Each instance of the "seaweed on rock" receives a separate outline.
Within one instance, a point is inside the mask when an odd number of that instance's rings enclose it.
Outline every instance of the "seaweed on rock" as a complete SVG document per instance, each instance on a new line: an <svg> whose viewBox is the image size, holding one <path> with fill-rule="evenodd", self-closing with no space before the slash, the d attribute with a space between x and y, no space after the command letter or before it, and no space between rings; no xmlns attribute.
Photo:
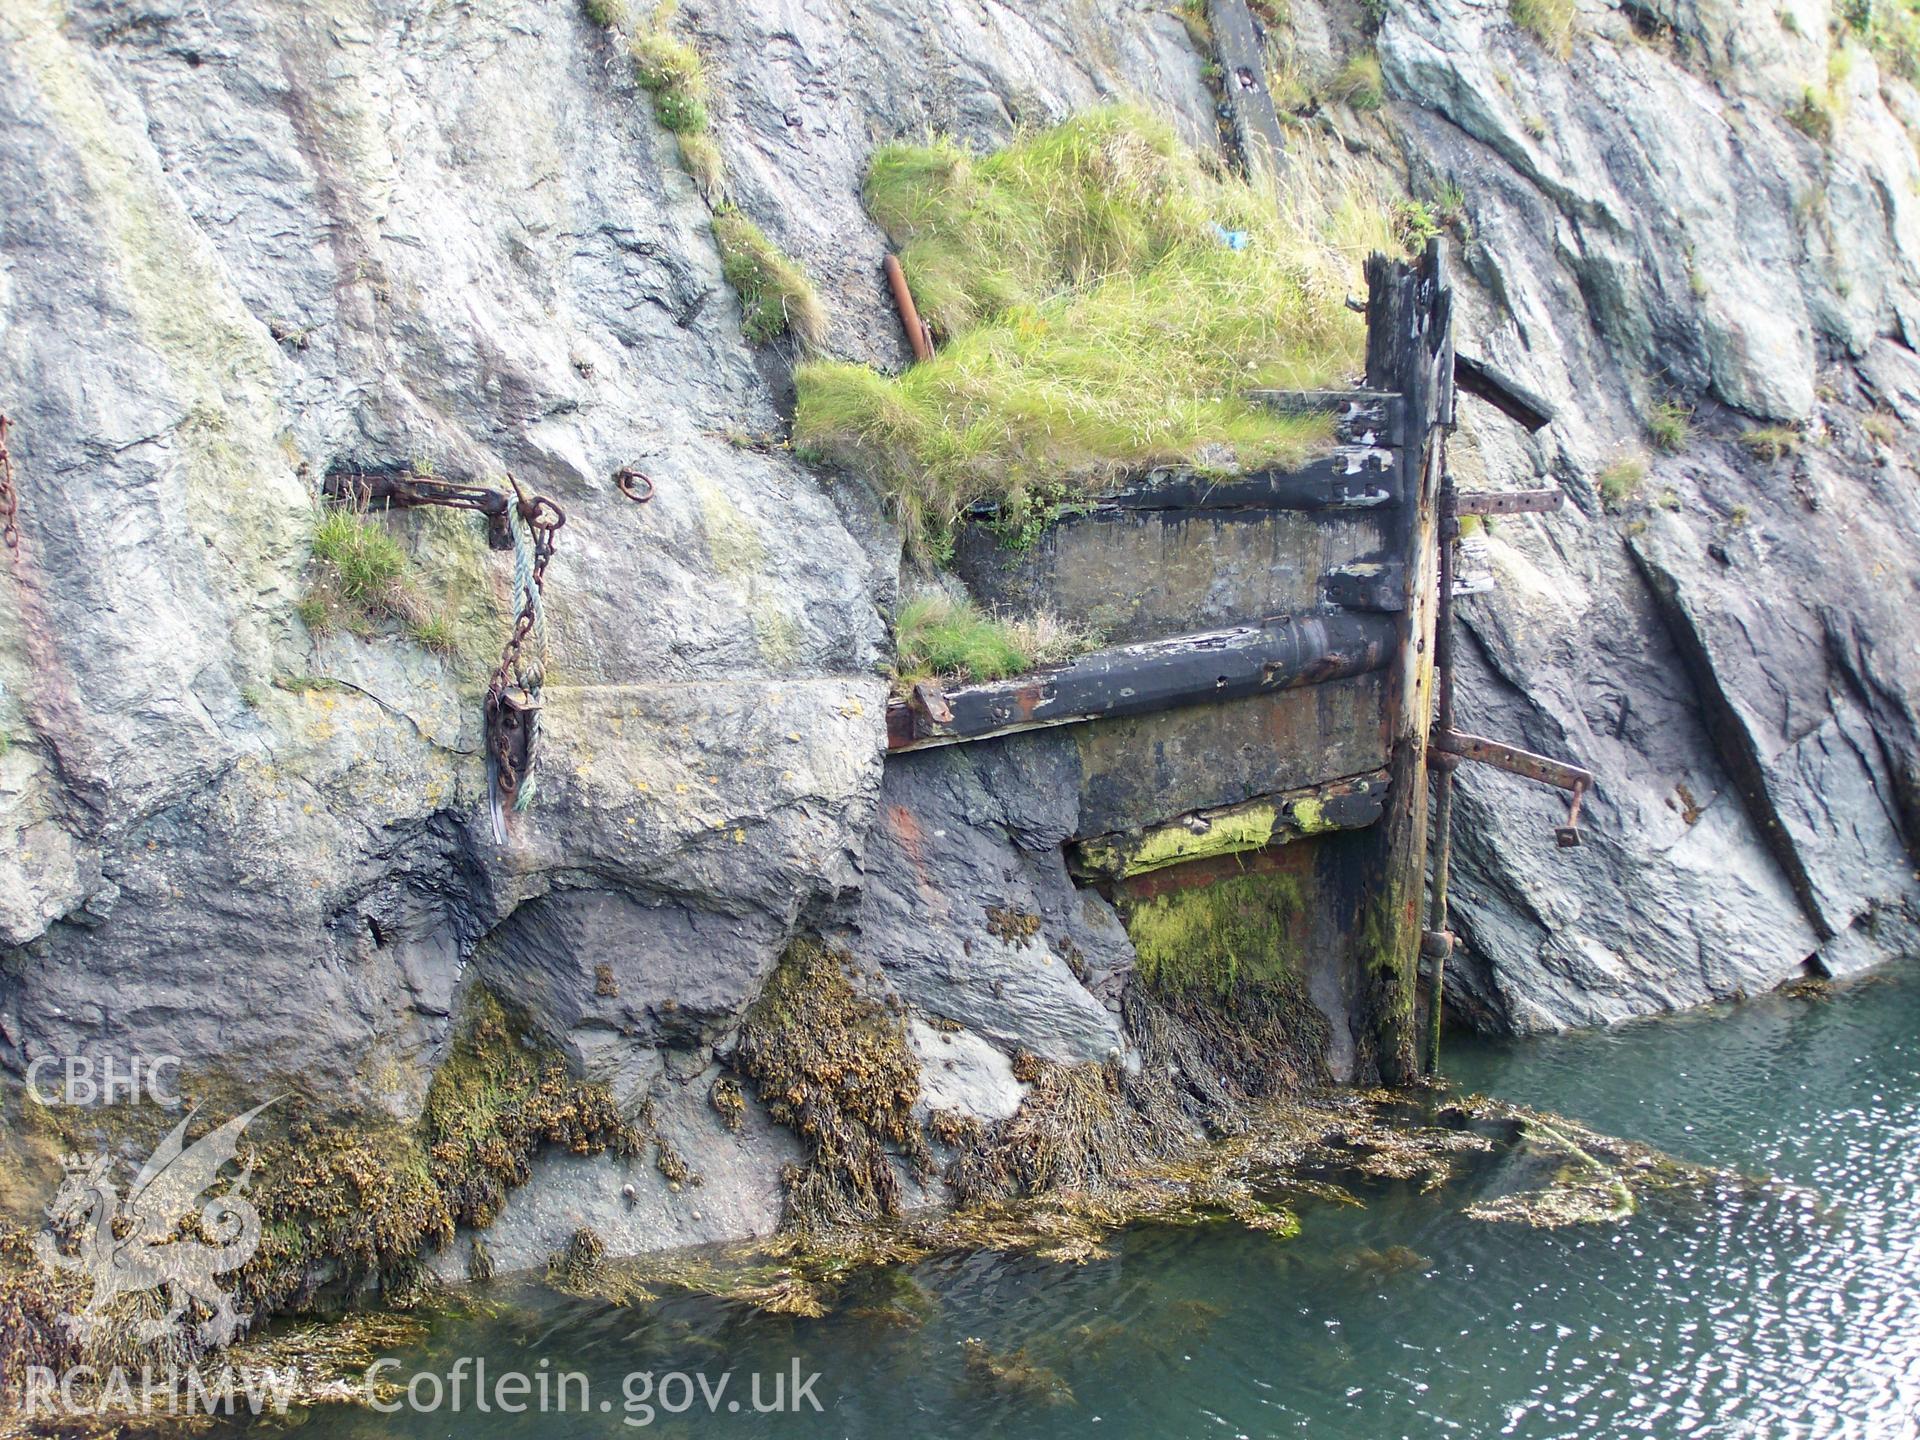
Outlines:
<svg viewBox="0 0 1920 1440"><path fill-rule="evenodd" d="M919 1071L901 1018L857 990L849 974L851 957L807 939L795 939L748 1014L742 1033L736 1063L755 1084L773 1119L795 1131L807 1149L807 1161L785 1173L786 1226L800 1230L900 1213L903 1196L896 1154L922 1174L932 1173L931 1153L913 1110L920 1091Z"/></svg>

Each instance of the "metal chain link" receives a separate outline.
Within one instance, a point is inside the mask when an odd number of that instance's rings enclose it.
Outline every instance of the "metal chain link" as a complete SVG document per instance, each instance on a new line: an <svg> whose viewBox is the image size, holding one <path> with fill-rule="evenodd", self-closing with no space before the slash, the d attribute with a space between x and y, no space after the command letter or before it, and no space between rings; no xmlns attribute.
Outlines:
<svg viewBox="0 0 1920 1440"><path fill-rule="evenodd" d="M487 691L484 705L487 751L500 803L521 809L532 792L525 786L532 769L537 736L537 716L545 659L540 642L531 658L526 654L527 642L541 631L544 576L553 553L556 533L567 522L564 512L547 497L527 494L515 481L516 596L519 608ZM527 535L530 563L522 565L521 533Z"/></svg>

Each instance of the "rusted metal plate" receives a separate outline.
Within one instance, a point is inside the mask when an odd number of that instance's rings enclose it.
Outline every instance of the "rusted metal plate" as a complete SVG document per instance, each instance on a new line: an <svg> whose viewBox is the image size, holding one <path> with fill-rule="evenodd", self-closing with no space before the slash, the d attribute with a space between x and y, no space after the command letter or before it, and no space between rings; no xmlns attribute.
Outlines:
<svg viewBox="0 0 1920 1440"><path fill-rule="evenodd" d="M1088 838L1068 847L1069 866L1078 877L1089 880L1122 879L1210 857L1243 853L1339 830L1361 828L1374 822L1381 812L1388 776L1383 769L1362 775L1258 797L1237 804L1200 809L1160 824Z"/></svg>
<svg viewBox="0 0 1920 1440"><path fill-rule="evenodd" d="M361 509L386 508L408 508L431 505L475 511L487 517L490 547L500 551L514 548L508 515L510 498L503 490L450 483L395 470L352 471L336 470L325 477L321 488L326 498Z"/></svg>
<svg viewBox="0 0 1920 1440"><path fill-rule="evenodd" d="M1502 515L1520 513L1545 513L1560 509L1565 494L1556 486L1516 491L1460 491L1455 494L1451 508L1453 515Z"/></svg>
<svg viewBox="0 0 1920 1440"><path fill-rule="evenodd" d="M889 750L915 749L1037 728L1217 702L1365 673L1386 664L1394 640L1392 623L1370 615L1336 614L1271 618L1259 624L1106 649L1053 669L1005 681L969 685L944 692L951 719L942 723L897 699L888 706Z"/></svg>

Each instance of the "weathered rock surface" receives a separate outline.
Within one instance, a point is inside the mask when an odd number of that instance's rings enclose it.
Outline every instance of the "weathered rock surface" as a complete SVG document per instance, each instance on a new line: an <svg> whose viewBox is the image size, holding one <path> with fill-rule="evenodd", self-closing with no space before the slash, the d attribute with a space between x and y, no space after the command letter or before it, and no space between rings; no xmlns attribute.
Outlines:
<svg viewBox="0 0 1920 1440"><path fill-rule="evenodd" d="M533 1010L551 1040L656 1120L707 1183L674 1191L649 1161L547 1161L489 1239L498 1265L537 1264L581 1225L633 1249L769 1229L793 1142L753 1109L737 1135L706 1104L714 1059L796 926L827 928L910 1008L929 1104L996 1119L1018 1100L1011 1055L1099 1061L1127 1045L1114 1003L1133 956L1113 912L1068 879L1058 847L1079 823L1061 740L883 761L881 656L898 546L860 491L828 486L778 446L785 357L747 349L698 198L612 35L563 2L14 0L0 12L0 389L20 478L22 545L0 574L0 1055L15 1070L37 1053L140 1052L412 1113L475 978ZM1516 1030L1601 1022L1772 985L1810 959L1841 970L1912 942L1914 837L1920 821L1920 654L1914 642L1920 392L1920 97L1862 52L1836 67L1827 4L1586 3L1570 63L1546 53L1494 0L1393 0L1371 41L1344 6L1295 0L1293 54L1310 78L1376 43L1389 98L1370 116L1328 103L1312 119L1388 188L1460 196L1462 345L1525 377L1561 414L1537 440L1470 406L1454 448L1461 475L1558 481L1573 502L1557 516L1506 520L1490 538L1502 589L1463 603L1462 724L1581 760L1600 775L1582 851L1553 849L1554 798L1493 773L1463 775L1456 922L1468 942L1450 993L1473 1022ZM900 360L858 183L872 145L937 126L981 145L1110 96L1141 98L1209 144L1213 109L1187 28L1162 6L900 0L862 7L687 0L677 24L703 49L734 199L821 282L837 354ZM491 613L468 659L431 654L402 633L314 635L299 618L320 476L384 464L485 484L511 474L568 510L547 589L551 659L540 787L503 847L487 819L477 712L512 573L465 517L393 517L425 588ZM1599 484L1664 401L1695 410L1694 435L1610 511ZM1766 460L1738 440L1760 421L1797 425L1789 454ZM1824 142L1789 120L1811 85L1832 114ZM654 477L656 498L635 506L609 480L625 464Z"/></svg>

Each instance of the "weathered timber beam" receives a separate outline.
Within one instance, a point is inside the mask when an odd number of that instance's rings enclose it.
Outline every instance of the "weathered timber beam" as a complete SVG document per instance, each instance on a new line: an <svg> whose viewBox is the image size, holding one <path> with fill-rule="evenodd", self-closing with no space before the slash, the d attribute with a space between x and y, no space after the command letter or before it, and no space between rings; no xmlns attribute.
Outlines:
<svg viewBox="0 0 1920 1440"><path fill-rule="evenodd" d="M1207 12L1220 71L1219 88L1250 179L1275 178L1280 173L1284 151L1284 139L1273 100L1266 81L1267 53L1265 40L1245 0L1209 0Z"/></svg>
<svg viewBox="0 0 1920 1440"><path fill-rule="evenodd" d="M1377 446L1398 446L1404 441L1402 397L1393 392L1372 390L1318 391L1293 391L1269 389L1247 390L1246 398L1282 414L1293 416L1328 415L1333 419L1335 440L1342 444Z"/></svg>
<svg viewBox="0 0 1920 1440"><path fill-rule="evenodd" d="M942 693L950 720L935 721L928 707L916 708L901 700L888 703L888 749L897 751L932 747L1050 726L1159 711L1187 705L1222 701L1367 673L1386 664L1393 650L1394 628L1391 618L1364 614L1332 614L1271 618L1258 624L1107 649L1029 676L964 686Z"/></svg>
<svg viewBox="0 0 1920 1440"><path fill-rule="evenodd" d="M1234 474L1209 473L1161 466L1089 499L1081 513L1265 510L1280 511L1370 510L1397 502L1398 452L1390 447L1353 445L1339 447L1293 470L1270 469ZM992 502L983 502L968 509L969 519L991 519L999 510Z"/></svg>
<svg viewBox="0 0 1920 1440"><path fill-rule="evenodd" d="M1265 796L1228 806L1205 808L1160 824L1085 839L1068 848L1069 867L1076 876L1090 880L1119 880L1217 856L1234 855L1337 830L1356 829L1372 824L1381 814L1388 778L1385 769Z"/></svg>
<svg viewBox="0 0 1920 1440"><path fill-rule="evenodd" d="M1554 412L1547 402L1522 384L1482 360L1456 352L1453 361L1453 380L1458 389L1482 399L1533 433L1553 422Z"/></svg>
<svg viewBox="0 0 1920 1440"><path fill-rule="evenodd" d="M1321 577L1322 590L1328 602L1350 610L1392 613L1406 610L1407 588L1404 562L1397 560L1382 561L1359 561L1324 573Z"/></svg>

